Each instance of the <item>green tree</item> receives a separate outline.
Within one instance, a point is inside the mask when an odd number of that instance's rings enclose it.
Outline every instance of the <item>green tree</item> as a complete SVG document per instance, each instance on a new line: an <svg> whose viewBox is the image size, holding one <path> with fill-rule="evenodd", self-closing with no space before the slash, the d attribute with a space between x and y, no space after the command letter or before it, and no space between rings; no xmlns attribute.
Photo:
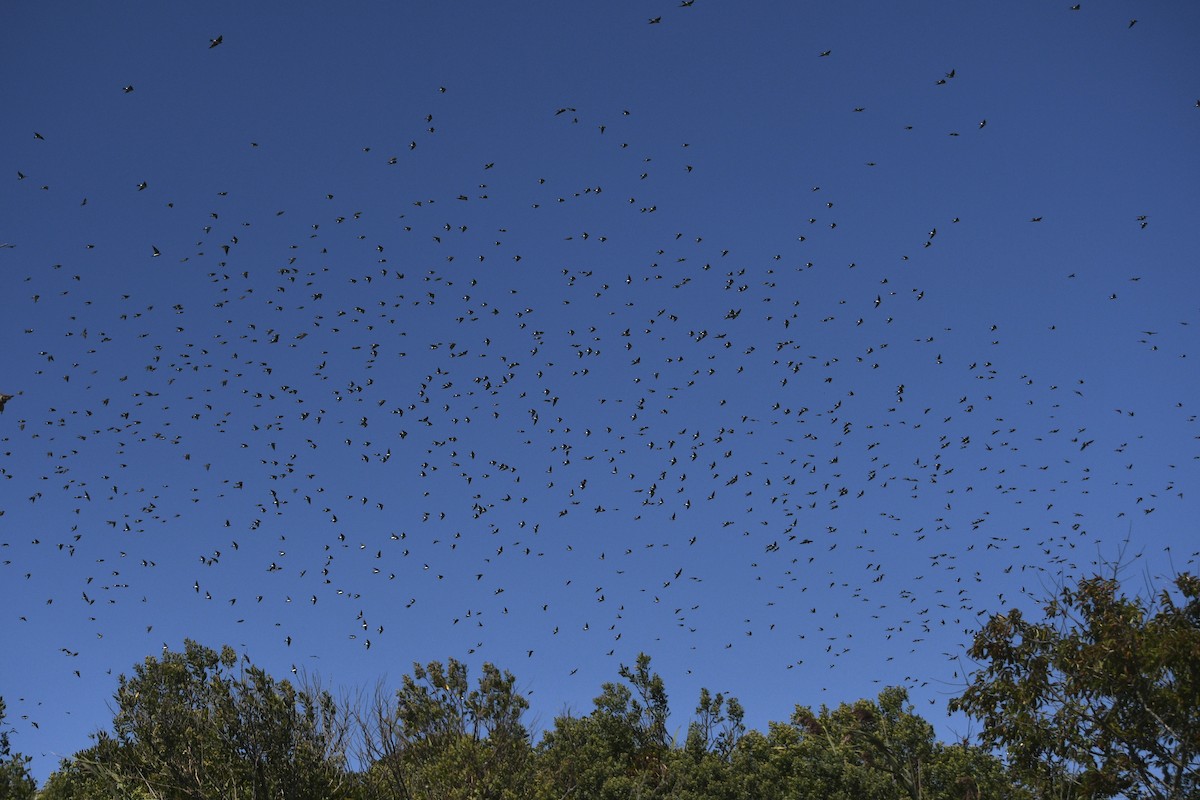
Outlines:
<svg viewBox="0 0 1200 800"><path fill-rule="evenodd" d="M650 671L650 656L640 653L633 666L621 665L619 672L625 683L603 683L601 694L594 699L592 712L585 717L560 716L539 743L538 754L542 792L549 797L624 798L645 798L665 796L671 787L671 772L668 760L673 743L667 725L669 710L667 694L661 676Z"/></svg>
<svg viewBox="0 0 1200 800"><path fill-rule="evenodd" d="M70 769L77 770L112 796L141 796L166 800L211 798L298 799L347 797L349 785L340 741L333 737L337 708L329 694L314 696L295 689L289 681L277 681L258 668L240 661L232 648L226 647L219 653L188 640L182 653L165 651L160 659L149 657L135 668L133 677L120 676L112 732L98 732L94 746L76 755Z"/></svg>
<svg viewBox="0 0 1200 800"><path fill-rule="evenodd" d="M35 796L36 784L28 770L31 758L13 751L10 740L11 731L6 722L6 705L4 699L0 696L0 800L27 800Z"/></svg>
<svg viewBox="0 0 1200 800"><path fill-rule="evenodd" d="M919 800L1020 800L1027 797L1004 768L1003 763L988 751L965 742L949 746L937 741L931 724L915 712L903 687L886 687L874 702L865 699L830 710L822 707L819 713L797 706L791 721L802 733L798 751L803 760L804 788L813 797L868 797Z"/></svg>
<svg viewBox="0 0 1200 800"><path fill-rule="evenodd" d="M920 716L913 714L911 705L907 704L907 691L900 687L889 687L880 692L877 702L860 700L852 704L843 704L831 712L822 707L820 715L814 715L809 709L798 708L793 716L793 722L808 731L811 737L842 757L848 769L864 768L882 773L890 778L898 794L919 800L925 797L926 773L933 754L934 736L932 726Z"/></svg>
<svg viewBox="0 0 1200 800"><path fill-rule="evenodd" d="M781 722L769 722L766 734L753 729L740 738L731 755L728 782L723 796L740 800L768 800L772 798L786 798L800 800L816 796L804 790L810 778L806 771L806 766L801 757L801 733L795 726Z"/></svg>
<svg viewBox="0 0 1200 800"><path fill-rule="evenodd" d="M926 772L925 786L929 797L938 800L1031 800L1032 796L1008 771L1002 761L986 748L964 741L949 745L939 742L935 744L933 756Z"/></svg>
<svg viewBox="0 0 1200 800"><path fill-rule="evenodd" d="M67 759L62 760L57 770L50 775L37 796L38 800L107 800L111 798L123 798L127 800L146 800L152 796L136 785L122 786L120 782L112 780L106 769L95 770L92 765L100 764L109 765L116 763L116 754L112 752L118 745L112 738L105 739Z"/></svg>
<svg viewBox="0 0 1200 800"><path fill-rule="evenodd" d="M688 732L682 748L673 748L669 764L672 795L676 800L704 799L709 800L730 797L733 790L731 781L733 753L746 732L743 709L737 699L720 693L713 694L706 688L702 688L695 712L695 719L688 725Z"/></svg>
<svg viewBox="0 0 1200 800"><path fill-rule="evenodd" d="M817 712L802 706L795 707L790 723L801 731L799 755L805 763L804 771L809 777L810 788L825 797L843 797L910 798L924 800L926 771L933 752L933 729L924 719L911 713L906 691L899 687L888 687L881 692L877 701L863 699L831 710L824 706Z"/></svg>
<svg viewBox="0 0 1200 800"><path fill-rule="evenodd" d="M370 765L366 789L371 796L412 800L431 798L485 800L526 797L532 747L522 718L529 702L515 690L515 676L486 662L474 688L470 684L467 667L453 658L446 665L436 661L424 666L416 663L393 698L380 690L359 718L363 760Z"/></svg>
<svg viewBox="0 0 1200 800"><path fill-rule="evenodd" d="M713 694L706 688L702 688L695 712L696 718L689 726L684 748L691 754L711 753L721 760L727 762L741 737L745 734L744 711L736 697L727 697L721 693Z"/></svg>
<svg viewBox="0 0 1200 800"><path fill-rule="evenodd" d="M1185 573L1174 580L1178 598L1169 589L1148 600L1123 595L1115 577L1094 576L1062 589L1044 603L1044 622L1030 621L1017 609L991 617L975 637L968 654L979 664L963 694L950 705L981 721L984 742L1002 748L1013 769L1042 796L1157 798L1173 800L1200 797L1200 578Z"/></svg>

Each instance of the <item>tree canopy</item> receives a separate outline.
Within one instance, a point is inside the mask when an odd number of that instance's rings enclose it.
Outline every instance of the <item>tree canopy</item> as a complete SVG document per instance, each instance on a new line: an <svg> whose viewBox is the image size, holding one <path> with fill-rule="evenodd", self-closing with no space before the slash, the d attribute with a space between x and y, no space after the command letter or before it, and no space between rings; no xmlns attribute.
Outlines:
<svg viewBox="0 0 1200 800"><path fill-rule="evenodd" d="M968 654L981 664L963 695L951 702L951 710L961 710L982 722L985 743L1003 748L1015 773L1046 795L1179 799L1200 796L1200 578L1185 573L1174 580L1174 588L1149 599L1125 596L1116 577L1092 576L1046 600L1043 621L1028 620L1018 608L992 617L976 635Z"/></svg>
<svg viewBox="0 0 1200 800"><path fill-rule="evenodd" d="M209 798L336 798L349 796L344 754L338 734L336 705L329 694L315 696L295 688L288 680L277 681L260 668L244 662L228 645L218 652L188 640L182 652L166 651L135 666L132 677L121 676L114 700L116 708L112 730L98 732L93 746L75 756L73 768L92 785L114 795L174 800Z"/></svg>
<svg viewBox="0 0 1200 800"><path fill-rule="evenodd" d="M348 800L466 800L668 798L680 800L858 800L1030 800L1043 797L1178 800L1200 797L1200 579L1185 573L1169 589L1149 598L1125 596L1116 577L1088 577L1046 599L1041 622L1014 609L993 616L977 631L968 653L979 665L950 707L982 723L977 741L941 742L930 722L915 712L904 687L885 687L876 698L815 709L798 704L764 731L748 730L736 697L703 688L681 736L674 735L667 685L644 653L603 686L586 714L564 713L535 741L523 717L529 706L512 673L485 662L476 677L457 659L414 664L396 688L378 684L373 694L337 698L314 682L300 687L272 677L227 646L218 651L187 640L182 651L145 659L117 682L112 727L95 733L93 744L62 763L37 796L54 800L109 797L196 800L203 798L344 798ZM27 758L12 751L0 698L0 800L35 796Z"/></svg>
<svg viewBox="0 0 1200 800"><path fill-rule="evenodd" d="M28 769L30 758L13 750L10 739L11 732L7 724L6 717L7 710L4 698L0 696L0 800L25 800L34 796L36 785Z"/></svg>

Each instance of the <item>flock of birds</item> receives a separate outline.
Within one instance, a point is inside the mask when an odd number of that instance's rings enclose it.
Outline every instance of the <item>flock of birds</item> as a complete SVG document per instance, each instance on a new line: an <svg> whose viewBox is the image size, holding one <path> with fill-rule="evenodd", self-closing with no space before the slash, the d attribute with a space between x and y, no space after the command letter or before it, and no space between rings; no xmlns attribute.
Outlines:
<svg viewBox="0 0 1200 800"><path fill-rule="evenodd" d="M852 191L809 184L793 200L798 219L776 251L752 246L730 226L687 227L691 183L714 163L692 143L638 139L635 108L546 107L538 136L569 142L571 164L539 176L497 158L457 172L442 190L383 204L362 186L438 152L444 116L456 121L454 86L432 86L411 132L387 149L364 143L352 154L363 181L271 205L251 177L200 197L146 173L116 191L43 184L59 138L43 127L14 175L21 202L68 220L57 242L28 243L14 230L0 255L8 292L4 339L26 356L3 375L0 546L5 594L4 639L53 645L75 677L81 652L119 640L104 658L118 669L199 629L281 653L292 671L344 644L406 664L413 649L500 660L498 650L541 660L569 676L599 661L603 675L641 649L704 674L704 663L788 651L783 666L828 682L831 668L855 659L863 670L905 662L877 680L922 684L907 656L960 643L984 615L1086 567L1102 543L1154 524L1157 509L1186 510L1195 464L1159 464L1141 426L1149 414L1185 443L1197 434L1189 396L1165 407L1096 408L1086 370L1033 362L1030 346L1055 349L1055 324L1039 329L1021 313L964 321L936 270L939 247L967 248L980 220L938 213L874 259L854 256L867 230ZM1187 318L1142 331L1112 323L1139 360L1177 371L1195 329ZM1118 285L1098 289L1065 266L1052 292L1097 310L1144 286L1141 266ZM119 238L92 239L87 214L118 216L121 203L162 226L125 225ZM953 67L929 78L931 92L968 79ZM1130 233L1150 237L1150 214L1128 213ZM949 136L994 136L986 118ZM113 103L137 101L135 84L115 85ZM238 44L217 34L207 43L215 58ZM44 625L63 625L72 635L47 644ZM272 142L245 142L254 157L270 157ZM20 698L21 718L37 722L32 699ZM1035 209L1018 223L1053 224Z"/></svg>

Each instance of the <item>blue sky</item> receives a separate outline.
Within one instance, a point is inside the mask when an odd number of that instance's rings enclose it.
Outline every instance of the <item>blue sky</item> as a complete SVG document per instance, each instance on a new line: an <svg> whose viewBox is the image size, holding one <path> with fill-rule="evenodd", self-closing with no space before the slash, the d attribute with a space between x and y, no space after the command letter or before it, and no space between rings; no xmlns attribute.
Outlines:
<svg viewBox="0 0 1200 800"><path fill-rule="evenodd" d="M542 727L566 708L585 713L601 684L645 650L665 679L681 728L701 686L738 695L758 728L801 705L837 704L901 683L945 737L967 731L944 708L961 683L959 656L977 622L1123 552L1132 589L1196 567L1198 231L1200 9L1188 4L1086 3L696 3L316 4L9 4L0 42L0 270L0 392L13 395L0 419L0 637L0 684L22 748L43 775L106 721L116 674L186 637L235 645L278 675L306 668L346 687L399 678L416 660L491 661L516 673Z"/></svg>

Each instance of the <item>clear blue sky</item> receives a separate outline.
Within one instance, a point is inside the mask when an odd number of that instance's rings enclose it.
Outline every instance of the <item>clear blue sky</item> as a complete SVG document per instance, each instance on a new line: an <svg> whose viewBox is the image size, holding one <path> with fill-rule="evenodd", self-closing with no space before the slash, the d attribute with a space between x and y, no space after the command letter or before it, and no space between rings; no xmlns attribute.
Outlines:
<svg viewBox="0 0 1200 800"><path fill-rule="evenodd" d="M276 675L307 668L343 686L370 684L428 659L489 660L516 672L543 728L566 707L585 713L602 683L643 650L652 655L683 726L701 685L740 696L757 728L801 705L837 704L901 683L945 737L966 731L944 712L962 677L958 656L978 621L1124 550L1132 589L1197 565L1200 150L1200 6L1192 3L728 2L463 2L6 4L0 46L0 392L13 395L0 420L0 693L40 776L107 722L117 674L187 637L237 646Z"/></svg>

